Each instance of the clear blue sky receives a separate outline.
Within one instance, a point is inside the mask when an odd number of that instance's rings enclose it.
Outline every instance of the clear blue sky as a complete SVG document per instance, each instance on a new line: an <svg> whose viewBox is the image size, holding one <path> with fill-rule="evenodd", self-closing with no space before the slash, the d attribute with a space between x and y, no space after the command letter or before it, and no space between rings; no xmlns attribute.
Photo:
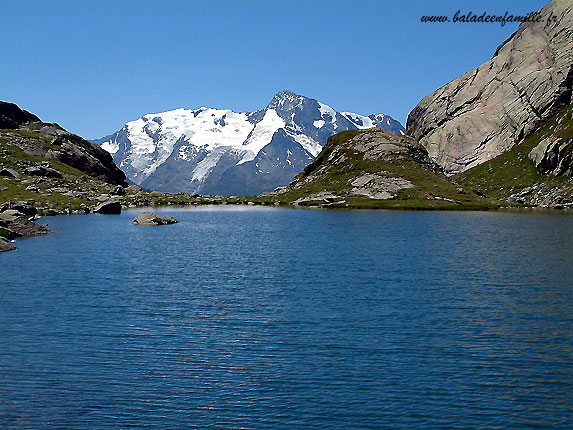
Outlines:
<svg viewBox="0 0 573 430"><path fill-rule="evenodd" d="M452 16L459 8L463 13L522 14L538 10L547 3L540 0L485 1L277 0L179 0L148 1L144 0L0 0L0 38L3 50L0 71L0 100L14 102L48 122L57 122L69 130L88 138L97 138L118 130L127 122L146 114L182 107L193 108L204 106L249 111L264 108L276 92L285 89L322 101L337 109L363 114L387 113L405 124L407 114L425 96L454 78L490 59L498 45L517 29L517 24L484 24L420 23L421 16L442 14Z"/></svg>

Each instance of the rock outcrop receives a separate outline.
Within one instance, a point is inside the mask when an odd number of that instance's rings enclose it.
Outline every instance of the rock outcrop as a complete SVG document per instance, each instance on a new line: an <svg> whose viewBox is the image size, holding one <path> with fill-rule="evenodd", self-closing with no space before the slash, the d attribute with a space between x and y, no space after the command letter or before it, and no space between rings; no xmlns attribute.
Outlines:
<svg viewBox="0 0 573 430"><path fill-rule="evenodd" d="M17 248L13 245L6 239L2 237L0 237L0 252L4 252L14 250Z"/></svg>
<svg viewBox="0 0 573 430"><path fill-rule="evenodd" d="M62 178L63 176L61 172L49 166L49 163L45 162L40 162L35 165L30 167L25 170L28 175L33 176L39 176L51 178Z"/></svg>
<svg viewBox="0 0 573 430"><path fill-rule="evenodd" d="M167 225L170 224L178 223L178 220L172 217L164 217L148 212L146 212L139 215L133 220L133 224L145 226Z"/></svg>
<svg viewBox="0 0 573 430"><path fill-rule="evenodd" d="M518 30L498 48L491 60L451 82L423 99L407 117L407 134L418 140L426 147L431 158L451 174L463 171L489 160L504 152L536 130L546 121L572 102L573 72L573 2L566 0L553 0L540 11L538 19L521 24ZM548 143L539 147L532 156L537 165L548 171L560 171L560 160L568 152L563 150L561 143Z"/></svg>
<svg viewBox="0 0 573 430"><path fill-rule="evenodd" d="M0 176L10 177L11 178L18 179L20 178L20 174L15 170L10 168L4 168L0 169Z"/></svg>
<svg viewBox="0 0 573 430"><path fill-rule="evenodd" d="M17 128L21 125L30 122L40 121L40 119L36 116L27 111L20 109L16 104L4 102L0 101L0 129L10 129Z"/></svg>
<svg viewBox="0 0 573 430"><path fill-rule="evenodd" d="M55 158L74 168L86 173L91 176L105 181L112 184L127 186L125 175L114 163L111 155L106 151L100 147L76 135L68 133L63 133L56 136L51 142L51 146L56 148L48 150L45 156L48 158Z"/></svg>
<svg viewBox="0 0 573 430"><path fill-rule="evenodd" d="M555 120L556 124L550 124L547 131L541 132L538 145L533 148L527 156L534 164L539 173L561 176L573 177L573 105L562 111Z"/></svg>
<svg viewBox="0 0 573 430"><path fill-rule="evenodd" d="M16 146L28 154L35 156L56 159L95 178L111 184L127 186L125 174L114 164L112 156L100 147L78 136L68 132L57 124L44 123L36 116L11 103L0 102L0 137L5 144ZM44 173L38 172L38 176L49 176Z"/></svg>
<svg viewBox="0 0 573 430"><path fill-rule="evenodd" d="M474 208L496 207L491 202L461 188L450 181L439 166L431 160L426 149L413 138L383 130L370 129L361 131L348 131L340 133L330 138L322 152L288 187L280 188L263 196L276 198L279 203L284 203L338 207L367 207L428 209L469 207Z"/></svg>
<svg viewBox="0 0 573 430"><path fill-rule="evenodd" d="M0 252L16 249L17 248L8 241L17 238L23 238L41 235L50 233L50 230L43 226L34 223L29 216L34 216L36 212L34 207L22 202L0 204Z"/></svg>

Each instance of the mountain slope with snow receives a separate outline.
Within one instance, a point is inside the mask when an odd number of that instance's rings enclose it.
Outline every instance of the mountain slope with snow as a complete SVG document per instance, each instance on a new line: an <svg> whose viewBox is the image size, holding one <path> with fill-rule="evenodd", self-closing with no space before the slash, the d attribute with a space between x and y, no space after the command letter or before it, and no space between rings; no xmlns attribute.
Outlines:
<svg viewBox="0 0 573 430"><path fill-rule="evenodd" d="M276 94L265 109L251 113L239 113L226 109L201 108L193 110L181 109L155 114L149 114L128 123L120 130L101 143L102 147L113 155L114 161L126 174L129 180L147 189L168 192L184 192L204 194L239 195L256 194L286 185L311 162L320 151L330 136L344 130L376 127L402 134L406 131L399 122L384 114L364 116L348 112L340 113L318 101L286 91Z"/></svg>

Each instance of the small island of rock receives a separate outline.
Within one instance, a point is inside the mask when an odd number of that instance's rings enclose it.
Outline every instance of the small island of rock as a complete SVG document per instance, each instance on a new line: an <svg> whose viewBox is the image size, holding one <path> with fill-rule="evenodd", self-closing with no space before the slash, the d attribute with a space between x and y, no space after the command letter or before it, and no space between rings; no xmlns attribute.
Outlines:
<svg viewBox="0 0 573 430"><path fill-rule="evenodd" d="M145 212L136 217L133 221L133 224L149 226L160 225L164 225L178 223L179 221L172 217L162 217L155 214L149 212Z"/></svg>

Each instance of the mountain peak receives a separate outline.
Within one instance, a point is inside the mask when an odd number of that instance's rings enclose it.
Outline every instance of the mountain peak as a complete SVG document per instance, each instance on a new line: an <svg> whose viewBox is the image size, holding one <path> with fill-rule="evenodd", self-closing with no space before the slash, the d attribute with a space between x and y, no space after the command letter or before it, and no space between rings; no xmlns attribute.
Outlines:
<svg viewBox="0 0 573 430"><path fill-rule="evenodd" d="M286 185L311 162L320 151L329 137L339 131L350 129L376 127L390 129L397 126L402 133L401 125L374 120L357 114L342 115L330 107L314 99L299 95L289 90L284 90L276 93L266 108L250 113L239 113L228 110L203 108L191 111L173 111L149 115L142 119L127 123L124 128L102 143L102 147L110 152L132 182L148 189L158 191L237 195L256 194Z"/></svg>
<svg viewBox="0 0 573 430"><path fill-rule="evenodd" d="M288 108L292 108L297 105L302 104L305 100L309 100L308 98L297 94L287 89L279 92L275 95L267 107L272 109L277 108L282 108L286 105Z"/></svg>
<svg viewBox="0 0 573 430"><path fill-rule="evenodd" d="M277 97L281 98L285 97L299 97L299 95L291 91L291 90L286 89L279 92L274 96Z"/></svg>

